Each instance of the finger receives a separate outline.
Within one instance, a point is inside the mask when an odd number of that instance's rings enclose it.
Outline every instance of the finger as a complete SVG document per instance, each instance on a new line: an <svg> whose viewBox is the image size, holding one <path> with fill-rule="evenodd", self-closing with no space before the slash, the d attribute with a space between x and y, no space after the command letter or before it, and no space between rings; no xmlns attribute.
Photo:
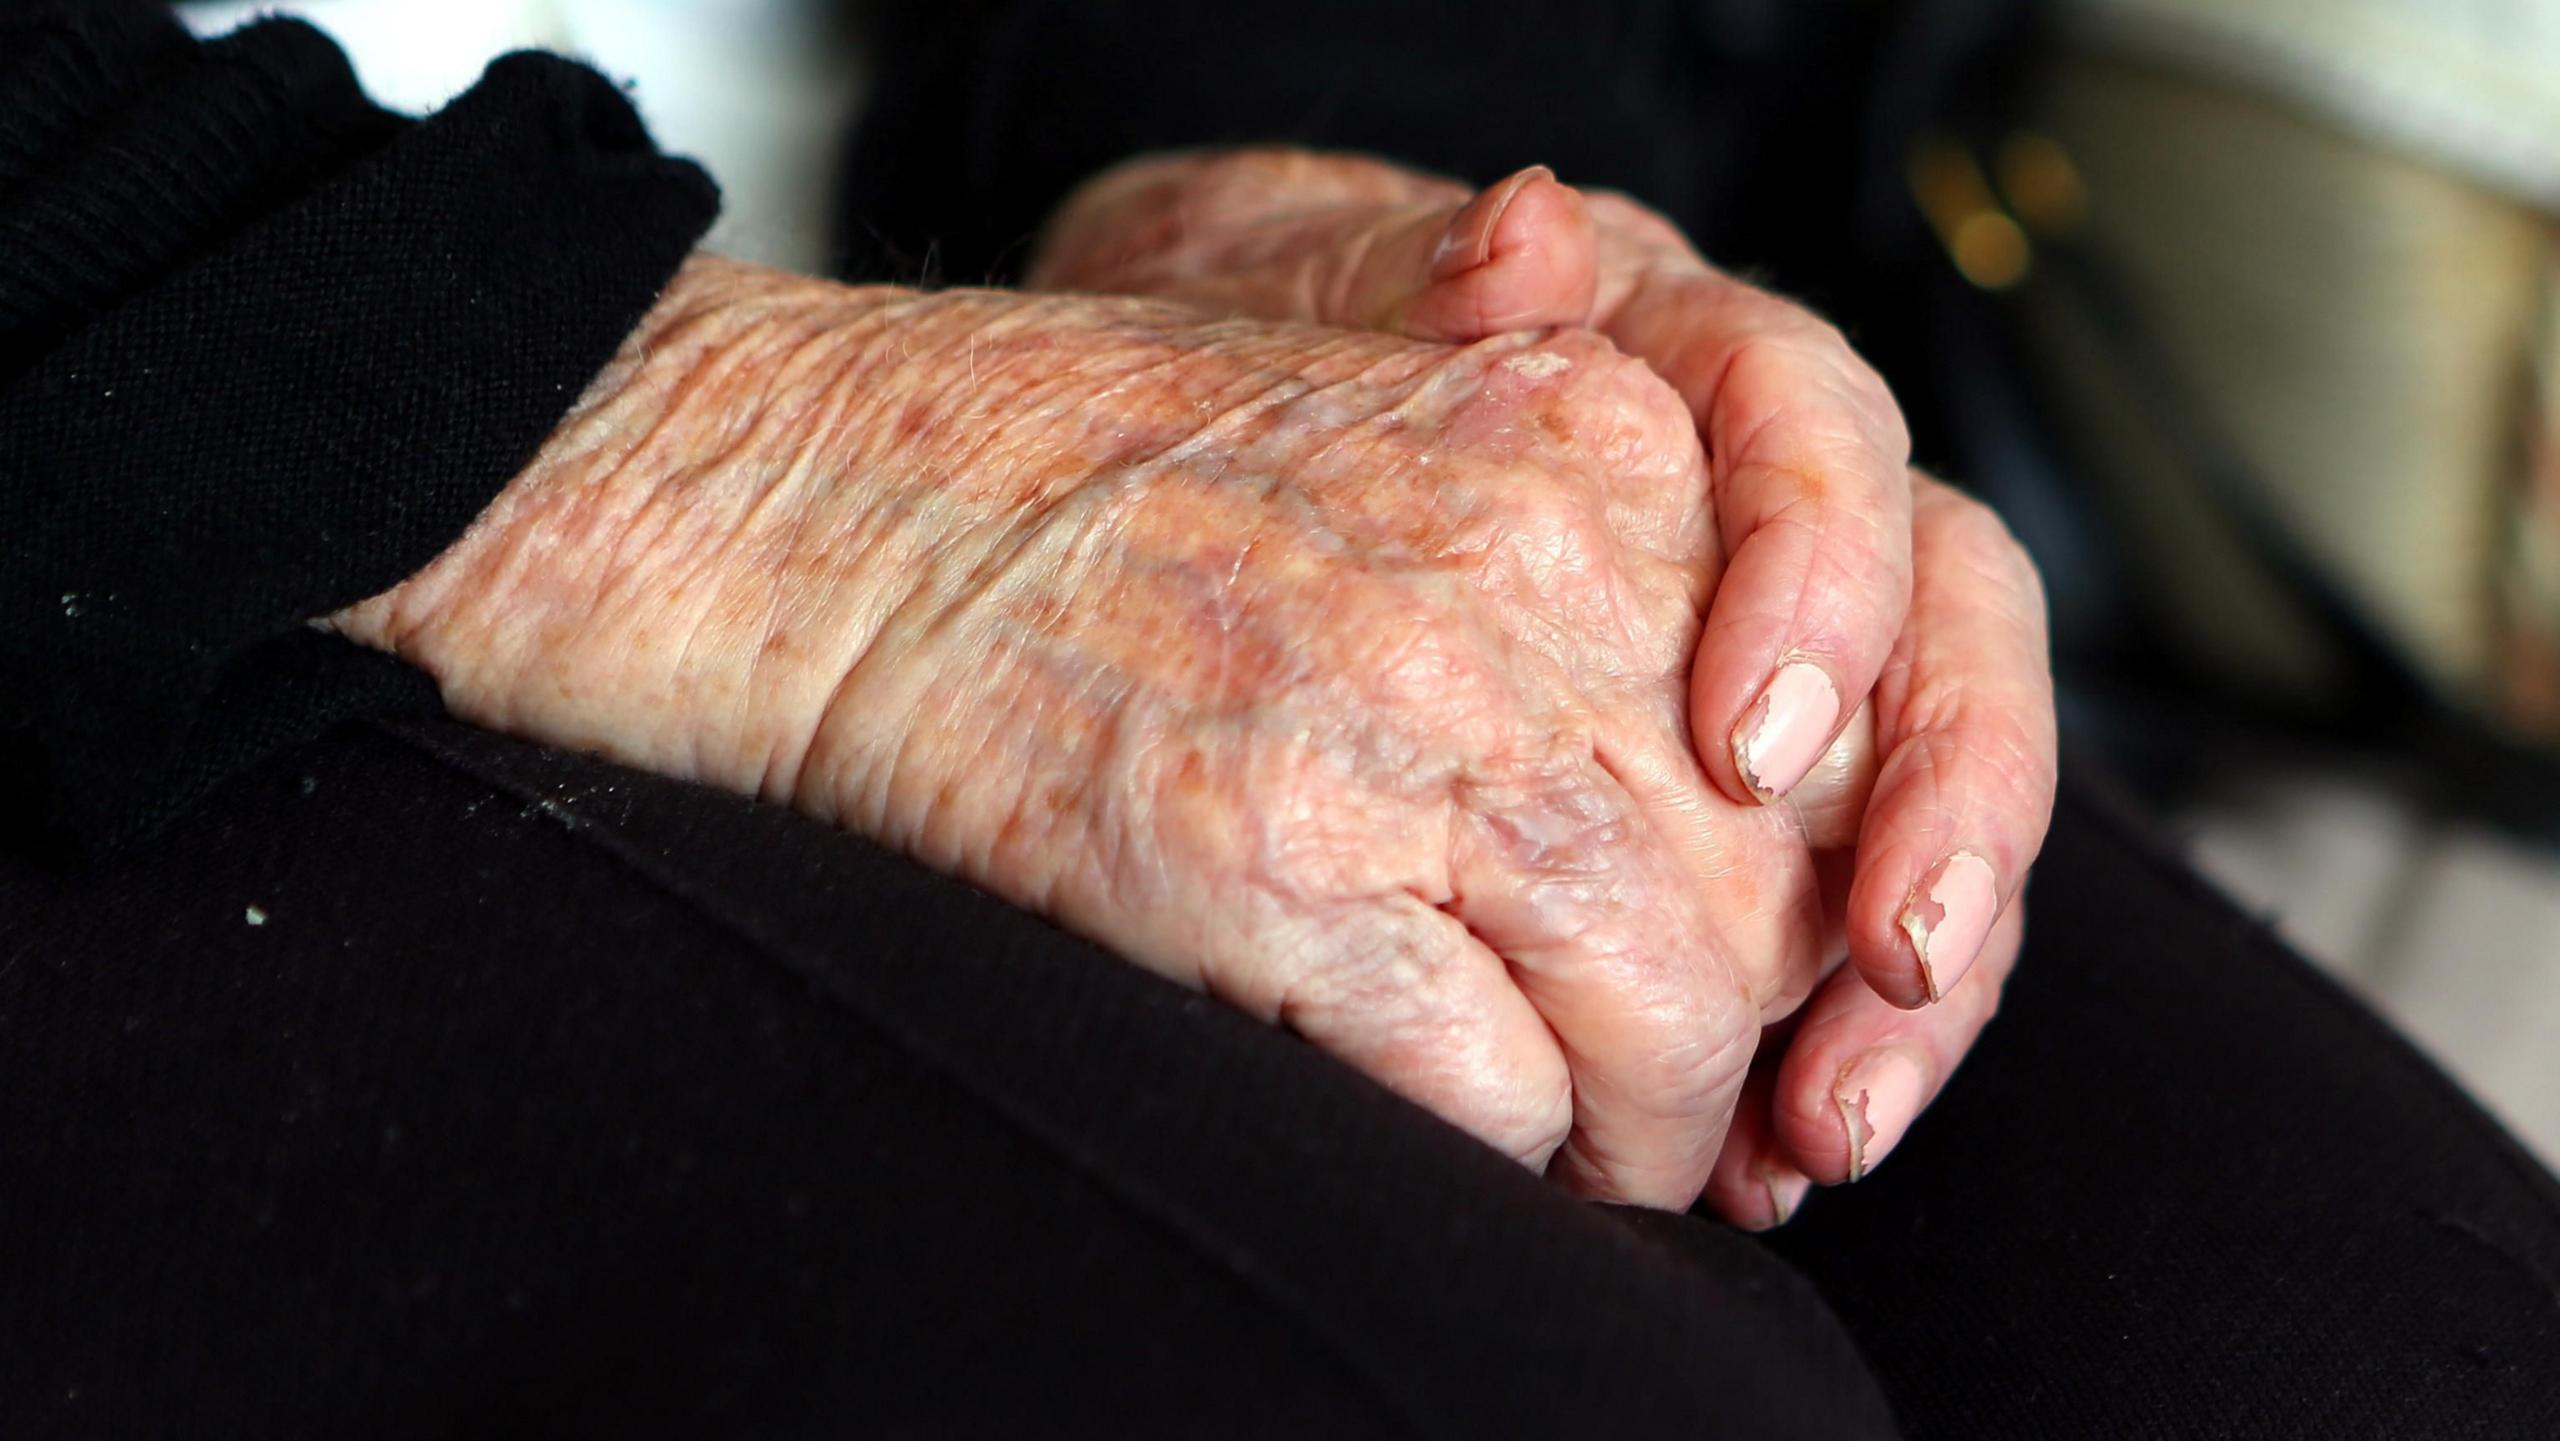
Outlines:
<svg viewBox="0 0 2560 1441"><path fill-rule="evenodd" d="M1192 285L1174 298L1221 295L1229 307L1265 317L1397 333L1424 340L1464 343L1499 334L1588 321L1597 284L1596 233L1580 195L1540 165L1524 169L1456 204L1385 206L1363 204L1279 213L1188 262Z"/></svg>
<svg viewBox="0 0 2560 1441"><path fill-rule="evenodd" d="M1141 159L1088 183L1062 210L1032 269L1031 286L1130 289L1275 318L1386 330L1430 340L1469 341L1510 331L1589 322L1598 283L1598 233L1585 199L1541 165L1521 170L1481 191L1362 155L1279 148Z"/></svg>
<svg viewBox="0 0 2560 1441"><path fill-rule="evenodd" d="M1080 186L1048 220L1025 273L1025 288L1093 290L1171 296L1184 275L1234 270L1241 261L1229 248L1268 229L1273 220L1330 212L1344 215L1455 206L1470 193L1464 185L1355 154L1267 147L1148 155L1124 162Z"/></svg>
<svg viewBox="0 0 2560 1441"><path fill-rule="evenodd" d="M1795 1214L1813 1184L1776 1140L1773 1111L1778 1055L1765 1042L1742 1089L1723 1151L1719 1154L1701 1203L1707 1210L1740 1229L1758 1231L1781 1226Z"/></svg>
<svg viewBox="0 0 2560 1441"><path fill-rule="evenodd" d="M1580 195L1543 167L1525 169L1479 192L1382 203L1366 187L1336 183L1338 164L1291 163L1279 177L1257 156L1253 163L1220 161L1210 177L1186 182L1175 176L1080 207L1077 221L1062 227L1044 255L1034 282L1151 295L1223 312L1397 333L1428 341L1465 342L1514 331L1588 322L1597 285L1596 232ZM1094 204L1110 205L1114 219L1087 213Z"/></svg>
<svg viewBox="0 0 2560 1441"><path fill-rule="evenodd" d="M1889 1005L1855 974L1844 970L1831 978L1809 1006L1776 1070L1773 1133L1782 1158L1817 1183L1832 1184L1863 1178L1885 1159L1943 1087L1998 1008L2001 991L2018 958L2023 935L2023 911L2013 906L1994 926L1973 975L1941 1004L1914 1012Z"/></svg>
<svg viewBox="0 0 2560 1441"><path fill-rule="evenodd" d="M1503 962L1454 917L1410 894L1384 898L1301 949L1331 958L1305 972L1271 1008L1272 1017L1371 1077L1534 1170L1544 1170L1570 1128L1573 1114L1571 1075L1554 1035L1515 984Z"/></svg>
<svg viewBox="0 0 2560 1441"><path fill-rule="evenodd" d="M1420 339L1463 343L1511 331L1587 323L1597 287L1597 238L1591 217L1580 195L1543 167L1531 167L1485 189L1439 222L1428 238L1430 254L1380 256L1386 304L1332 318L1336 324L1372 323Z"/></svg>
<svg viewBox="0 0 2560 1441"><path fill-rule="evenodd" d="M1839 918L1825 909L1836 896L1846 896L1849 857L1809 850L1796 815L1733 803L1708 784L1674 715L1646 720L1630 709L1605 715L1595 727L1596 753L1610 777L1635 798L1668 850L1686 895L1698 901L1727 960L1727 972L1764 1023L1791 1013L1809 998L1828 966L1847 955ZM1845 792L1856 780L1845 774L1832 787ZM1844 747L1844 761L1854 765L1858 756Z"/></svg>
<svg viewBox="0 0 2560 1441"><path fill-rule="evenodd" d="M1860 832L1848 917L1851 958L1878 994L1898 1005L1917 1006L1951 995L2038 854L2051 817L2056 781L2055 716L2041 585L2030 561L1989 509L1926 477L1915 477L1914 558L1918 576L1907 633L1876 689L1877 743L1884 756Z"/></svg>
<svg viewBox="0 0 2560 1441"><path fill-rule="evenodd" d="M1681 1209L1698 1197L1718 1152L1756 1039L1759 1016L1718 949L1698 898L1636 802L1587 754L1504 778L1474 778L1463 785L1453 842L1453 914L1508 964L1515 981L1554 1034L1573 1078L1573 1127L1549 1168L1550 1177L1594 1198Z"/></svg>
<svg viewBox="0 0 2560 1441"><path fill-rule="evenodd" d="M1877 748L1873 700L1861 706L1801 782L1786 798L1786 805L1797 813L1805 845L1816 852L1845 851L1854 846L1868 806L1881 761Z"/></svg>
<svg viewBox="0 0 2560 1441"><path fill-rule="evenodd" d="M1709 611L1692 674L1692 724L1703 765L1734 799L1774 800L1799 783L1870 690L1903 626L1911 583L1908 435L1889 390L1835 329L1789 302L1702 268L1643 281L1610 316L1605 329L1622 348L1651 362L1688 403L1709 451L1716 518L1731 559Z"/></svg>

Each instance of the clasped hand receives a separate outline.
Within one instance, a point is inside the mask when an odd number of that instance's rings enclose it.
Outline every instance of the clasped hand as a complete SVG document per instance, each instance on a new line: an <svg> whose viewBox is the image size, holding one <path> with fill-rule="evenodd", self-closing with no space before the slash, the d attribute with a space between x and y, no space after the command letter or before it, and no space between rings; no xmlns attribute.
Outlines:
<svg viewBox="0 0 2560 1441"><path fill-rule="evenodd" d="M1369 160L1252 151L1142 162L1094 181L1052 223L1033 280L1074 294L848 288L697 257L532 464L444 557L332 623L424 666L465 719L774 799L893 845L1300 1034L1502 1150L1588 1194L1776 1223L1813 1183L1850 1179L1881 1160L1988 1020L2019 943L2017 893L2042 837L2054 786L2052 705L2035 574L1987 510L1907 470L1902 424L1884 388L1827 325L1712 270L1648 212L1528 172L1480 195Z"/></svg>

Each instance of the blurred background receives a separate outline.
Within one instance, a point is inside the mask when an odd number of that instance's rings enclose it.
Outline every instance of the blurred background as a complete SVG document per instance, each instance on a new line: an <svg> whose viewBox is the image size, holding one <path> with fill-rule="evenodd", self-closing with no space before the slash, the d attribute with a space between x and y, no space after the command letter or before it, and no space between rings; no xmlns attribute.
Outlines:
<svg viewBox="0 0 2560 1441"><path fill-rule="evenodd" d="M1714 259L1815 302L1875 357L1911 411L1920 458L1996 503L2037 556L2052 590L2068 743L2107 762L2227 889L2399 1024L2551 1162L2560 1146L2560 0L1629 0L1615 38L1639 35L1660 104L1685 107L1645 165L1579 158L1583 136L1537 129L1552 106L1487 118L1479 150L1395 156L1485 180L1516 164L1550 160L1570 182L1623 185L1682 220ZM861 176L962 149L932 108L944 79L1029 63L1015 130L973 135L1059 188L1147 132L1079 124L1078 87L1110 80L1037 67L1058 30L1122 31L1130 64L1214 72L1219 6L839 3L809 0L312 0L181 6L202 32L285 9L333 33L384 104L434 109L508 48L559 49L626 80L663 145L701 158L727 194L715 249L804 272L998 280L1051 196L1035 185L955 200L944 221L865 214ZM1560 1L1425 12L1421 42L1394 32L1393 8L1307 0L1308 24L1377 27L1380 63L1327 78L1326 103L1242 137L1329 143L1375 93L1431 95L1433 78L1515 63L1568 86L1590 23Z"/></svg>

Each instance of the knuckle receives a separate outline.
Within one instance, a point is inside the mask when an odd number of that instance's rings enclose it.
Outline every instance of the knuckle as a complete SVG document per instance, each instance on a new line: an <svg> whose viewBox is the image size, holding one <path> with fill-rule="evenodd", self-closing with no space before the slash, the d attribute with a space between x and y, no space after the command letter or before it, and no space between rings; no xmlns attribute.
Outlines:
<svg viewBox="0 0 2560 1441"><path fill-rule="evenodd" d="M1677 469L1698 461L1701 450L1696 424L1680 394L1647 363L1622 351L1607 338L1589 330L1568 328L1536 336L1509 335L1449 353L1442 363L1449 373L1464 378L1479 422L1470 428L1498 438L1498 450L1513 457L1537 455L1543 464L1589 479L1607 471Z"/></svg>
<svg viewBox="0 0 2560 1441"><path fill-rule="evenodd" d="M1963 738L1973 734L1977 710L1975 682L1967 675L1933 672L1915 678L1899 707L1901 727L1906 734L1927 738L1926 754L1933 763L1945 758L1938 753L1942 747L1964 743Z"/></svg>
<svg viewBox="0 0 2560 1441"><path fill-rule="evenodd" d="M1631 1062L1625 1074L1635 1100L1651 1113L1677 1117L1693 1116L1714 1105L1739 1086L1756 1047L1757 1026L1742 1004L1699 1003L1672 1013L1676 1023Z"/></svg>
<svg viewBox="0 0 2560 1441"><path fill-rule="evenodd" d="M1337 1042L1355 1037L1389 1074L1428 1074L1450 1068L1446 1059L1489 1031L1491 1025L1463 964L1425 929L1370 904L1351 910L1348 921L1293 928L1294 938L1265 948L1278 969L1275 1017L1303 1033Z"/></svg>
<svg viewBox="0 0 2560 1441"><path fill-rule="evenodd" d="M1817 579L1851 602L1894 612L1894 620L1907 603L1913 567L1912 548L1908 534L1890 518L1865 508L1833 508L1827 511L1790 508L1777 519L1802 530L1804 545L1816 559Z"/></svg>
<svg viewBox="0 0 2560 1441"><path fill-rule="evenodd" d="M1457 618L1442 613L1417 617L1408 615L1404 625L1356 625L1343 655L1346 671L1369 682L1364 689L1378 700L1396 708L1455 705L1472 711L1488 694L1493 679L1480 646L1472 641ZM1391 603L1374 609L1384 613Z"/></svg>
<svg viewBox="0 0 2560 1441"><path fill-rule="evenodd" d="M2003 548L2002 572L2023 616L2036 624L2040 634L2048 609L2048 597L2042 572L2028 551L2012 537Z"/></svg>
<svg viewBox="0 0 2560 1441"><path fill-rule="evenodd" d="M2041 630L2048 603L2043 578L2032 557L1997 511L1974 498L1950 492L1936 523L1941 527L1940 541L1956 575L1987 587L2009 613Z"/></svg>
<svg viewBox="0 0 2560 1441"><path fill-rule="evenodd" d="M2048 716L2008 707L1982 705L1968 687L1956 682L1935 682L1917 687L1908 705L1911 721L1925 738L1921 759L1944 784L1971 788L2012 817L2041 819L2050 809L2056 784L2055 743Z"/></svg>
<svg viewBox="0 0 2560 1441"><path fill-rule="evenodd" d="M1409 925L1390 923L1369 929L1357 945L1323 944L1300 952L1274 1012L1277 1020L1337 1051L1380 1080L1525 1163L1539 1163L1561 1143L1573 1125L1574 1093L1570 1074L1558 1053L1520 1054L1504 1047L1497 998L1461 957Z"/></svg>
<svg viewBox="0 0 2560 1441"><path fill-rule="evenodd" d="M1484 774L1468 778L1464 798L1504 869L1519 878L1519 900L1537 919L1534 931L1567 944L1582 957L1621 967L1625 959L1608 953L1623 948L1603 925L1609 913L1646 898L1654 887L1634 870L1634 849L1645 837L1643 819L1602 789L1558 772L1570 766L1540 743L1532 742L1495 759Z"/></svg>
<svg viewBox="0 0 2560 1441"><path fill-rule="evenodd" d="M2025 551L1998 512L1985 503L1959 492L1947 491L1939 502L1939 522L1947 544L1978 569L1994 572L2033 570Z"/></svg>
<svg viewBox="0 0 2560 1441"><path fill-rule="evenodd" d="M1499 363L1523 374L1541 370L1551 377L1558 431L1571 440L1604 446L1613 441L1664 443L1694 431L1694 424L1680 395L1645 361L1623 351L1607 338L1587 329L1565 329L1543 338L1534 350L1520 352ZM1552 367L1541 355L1564 363Z"/></svg>
<svg viewBox="0 0 2560 1441"><path fill-rule="evenodd" d="M1837 326L1791 304L1771 298L1777 310L1764 319L1761 333L1739 345L1729 363L1725 387L1747 412L1803 418L1827 412L1836 416L1837 442L1881 450L1897 469L1908 456L1909 436L1898 405L1885 378L1857 352Z"/></svg>
<svg viewBox="0 0 2560 1441"><path fill-rule="evenodd" d="M1302 699L1318 712L1351 711L1401 723L1420 717L1476 714L1496 708L1509 689L1497 661L1493 627L1471 587L1437 576L1395 576L1337 569L1306 595L1305 601L1320 617L1320 632L1292 648L1292 678L1320 693Z"/></svg>
<svg viewBox="0 0 2560 1441"><path fill-rule="evenodd" d="M1619 545L1596 499L1551 476L1527 471L1514 474L1512 487L1485 508L1469 545L1479 556L1474 582L1488 595L1510 605L1536 597L1540 613L1553 615L1608 581Z"/></svg>
<svg viewBox="0 0 2560 1441"><path fill-rule="evenodd" d="M1543 549L1558 550L1560 559L1588 554L1597 538L1596 519L1585 499L1566 487L1542 476L1526 474L1499 506L1500 525Z"/></svg>
<svg viewBox="0 0 2560 1441"><path fill-rule="evenodd" d="M1761 334L1744 341L1733 353L1727 365L1721 389L1724 397L1747 412L1766 416L1781 414L1799 402L1808 358L1803 345L1793 336Z"/></svg>
<svg viewBox="0 0 2560 1441"><path fill-rule="evenodd" d="M1536 1083L1517 1087L1509 1094L1493 1098L1490 1113L1499 1132L1488 1140L1520 1163L1538 1169L1562 1146L1572 1129L1576 1097L1569 1073L1560 1066Z"/></svg>

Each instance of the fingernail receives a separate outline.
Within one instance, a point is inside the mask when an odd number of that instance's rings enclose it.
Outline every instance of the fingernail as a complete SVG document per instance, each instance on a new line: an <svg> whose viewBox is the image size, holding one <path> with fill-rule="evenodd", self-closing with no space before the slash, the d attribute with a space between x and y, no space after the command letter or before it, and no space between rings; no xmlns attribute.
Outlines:
<svg viewBox="0 0 2560 1441"><path fill-rule="evenodd" d="M1843 1071L1833 1096L1844 1120L1850 1144L1851 1159L1849 1179L1854 1182L1871 1172L1897 1144L1918 1114L1926 1092L1926 1078L1916 1060L1899 1050L1882 1049L1868 1053Z"/></svg>
<svg viewBox="0 0 2560 1441"><path fill-rule="evenodd" d="M1529 167L1475 196L1453 217L1433 257L1428 276L1435 282L1447 281L1492 260L1493 239L1503 217L1516 195L1534 179L1554 179L1551 169L1542 165Z"/></svg>
<svg viewBox="0 0 2560 1441"><path fill-rule="evenodd" d="M1988 863L1968 852L1957 852L1942 862L1906 903L1899 922L1920 964L1930 1001L1935 1002L1951 991L1974 963L1995 920L1998 904L1996 877Z"/></svg>
<svg viewBox="0 0 2560 1441"><path fill-rule="evenodd" d="M1790 1170L1779 1172L1763 1172L1762 1179L1770 1204L1772 1218L1768 1224L1772 1228L1783 1226L1791 1219L1808 1194L1812 1184L1810 1178Z"/></svg>
<svg viewBox="0 0 2560 1441"><path fill-rule="evenodd" d="M1839 697L1827 675L1816 665L1802 661L1785 664L1774 673L1733 730L1732 745L1734 761L1746 785L1763 802L1778 799L1794 788L1820 758L1839 716Z"/></svg>

